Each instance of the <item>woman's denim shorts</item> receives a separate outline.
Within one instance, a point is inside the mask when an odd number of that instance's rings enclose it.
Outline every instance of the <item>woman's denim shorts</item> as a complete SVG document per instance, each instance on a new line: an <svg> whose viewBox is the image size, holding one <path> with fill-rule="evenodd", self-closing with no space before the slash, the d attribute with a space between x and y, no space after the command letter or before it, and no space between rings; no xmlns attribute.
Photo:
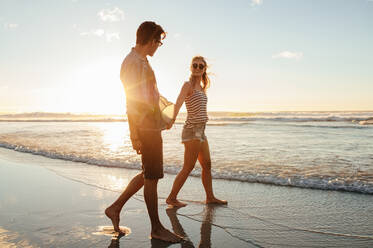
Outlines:
<svg viewBox="0 0 373 248"><path fill-rule="evenodd" d="M205 134L205 128L206 124L204 123L200 124L194 124L192 127L188 128L184 126L182 133L182 143L193 140L199 140L202 142L206 141L207 138Z"/></svg>

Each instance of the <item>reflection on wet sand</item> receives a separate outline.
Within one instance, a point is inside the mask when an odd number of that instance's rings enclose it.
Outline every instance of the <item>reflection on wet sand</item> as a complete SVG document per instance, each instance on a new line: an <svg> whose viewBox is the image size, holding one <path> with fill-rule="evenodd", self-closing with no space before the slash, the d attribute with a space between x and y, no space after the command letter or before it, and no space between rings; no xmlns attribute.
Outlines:
<svg viewBox="0 0 373 248"><path fill-rule="evenodd" d="M184 240L180 243L180 247L185 248L196 248L194 247L203 248L208 248L212 247L211 242L211 238L212 224L214 217L215 209L220 206L212 205L206 205L203 212L203 216L200 233L201 234L200 243L196 247L185 232L177 216L177 210L180 208L170 208L165 210L171 222L173 231L177 234L183 236ZM170 246L175 244L156 239L151 239L151 248L166 248ZM108 247L109 248L119 248L120 244L119 239L125 235L121 235L116 238L112 239Z"/></svg>
<svg viewBox="0 0 373 248"><path fill-rule="evenodd" d="M121 226L119 227L121 231L122 232L116 232L113 227L114 226L99 226L97 232L91 233L94 235L101 235L110 236L112 237L111 242L108 247L109 248L119 248L119 239L124 236L129 236L127 235L131 234L131 229L126 227Z"/></svg>
<svg viewBox="0 0 373 248"><path fill-rule="evenodd" d="M26 240L20 239L18 233L9 231L1 227L0 228L0 247L3 248L8 248L19 247L30 248L34 247Z"/></svg>
<svg viewBox="0 0 373 248"><path fill-rule="evenodd" d="M215 212L216 205L206 205L204 209L203 218L200 232L201 236L199 245L197 247L202 248L207 248L211 247L211 236L212 224ZM180 208L170 208L165 210L171 222L173 230L175 233L184 237L184 240L180 244L182 248L192 248L196 247L190 240L184 230L177 216L177 210ZM152 248L165 248L171 245L171 244L157 240L152 240Z"/></svg>
<svg viewBox="0 0 373 248"><path fill-rule="evenodd" d="M109 248L119 248L120 246L120 245L119 241L121 237L126 236L125 234L119 234L117 237L113 238L112 238L111 242L108 247Z"/></svg>

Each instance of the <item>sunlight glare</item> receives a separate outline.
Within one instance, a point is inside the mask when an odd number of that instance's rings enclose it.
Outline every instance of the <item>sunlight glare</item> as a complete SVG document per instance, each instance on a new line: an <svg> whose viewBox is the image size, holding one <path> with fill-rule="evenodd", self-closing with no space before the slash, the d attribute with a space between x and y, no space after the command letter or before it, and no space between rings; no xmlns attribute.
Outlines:
<svg viewBox="0 0 373 248"><path fill-rule="evenodd" d="M120 67L115 59L108 58L85 65L81 68L73 75L75 83L73 87L66 92L68 101L66 108L72 110L72 112L85 113L110 114L125 114L125 94L119 77Z"/></svg>

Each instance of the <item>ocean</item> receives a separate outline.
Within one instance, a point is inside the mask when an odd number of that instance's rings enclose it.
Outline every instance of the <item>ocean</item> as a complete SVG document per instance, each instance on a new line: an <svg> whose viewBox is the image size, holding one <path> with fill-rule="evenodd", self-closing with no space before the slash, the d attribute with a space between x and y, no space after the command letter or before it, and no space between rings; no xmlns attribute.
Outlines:
<svg viewBox="0 0 373 248"><path fill-rule="evenodd" d="M209 113L209 120L206 130L211 152L213 177L225 180L233 180L248 183L254 182L279 185L328 190L339 190L362 193L373 194L373 111L357 112L340 112L284 112L238 113L223 112ZM95 166L141 169L141 158L132 150L126 118L122 116L88 116L82 115L33 113L21 115L0 115L0 147L56 159L80 162ZM172 129L163 131L164 155L164 169L166 173L177 174L183 163L184 148L181 142L181 133L185 115L181 115ZM200 177L201 171L198 161L192 176Z"/></svg>

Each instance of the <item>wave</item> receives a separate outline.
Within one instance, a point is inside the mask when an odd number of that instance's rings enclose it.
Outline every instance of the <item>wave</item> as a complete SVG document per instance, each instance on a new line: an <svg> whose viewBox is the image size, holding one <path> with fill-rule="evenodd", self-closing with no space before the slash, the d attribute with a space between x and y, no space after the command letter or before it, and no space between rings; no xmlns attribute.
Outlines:
<svg viewBox="0 0 373 248"><path fill-rule="evenodd" d="M0 115L0 122L108 122L127 121L126 116L122 115L109 115L87 114L83 114L61 113L56 113L36 112L31 113L9 114Z"/></svg>
<svg viewBox="0 0 373 248"><path fill-rule="evenodd" d="M301 125L301 127L309 127L332 128L365 128L361 126L366 126L373 125L373 119L369 118L283 118L276 117L272 118L211 118L207 123L208 126L216 126L241 125L254 124L260 121L262 125L263 122L272 123L281 123L287 125L297 126L297 124L289 124L292 123L313 123L310 125ZM101 119L0 119L0 123L3 122L15 122L19 123L24 122L36 122L40 123L51 122L67 122L109 122L127 122L127 119L119 119L103 118ZM339 123L341 122L353 124L353 126L332 125L332 123ZM184 125L185 120L179 119L174 123L177 125ZM329 123L328 127L325 125L316 125L316 123Z"/></svg>
<svg viewBox="0 0 373 248"><path fill-rule="evenodd" d="M373 183L365 182L357 180L353 181L334 177L315 177L311 178L297 175L285 177L267 174L254 174L238 172L220 171L213 171L212 174L215 179L231 180L250 183L260 183L284 186L288 186L306 188L325 190L332 190L353 192L369 194L373 194ZM124 161L119 161L101 160L90 157L68 155L61 153L47 151L21 146L19 146L7 143L0 143L0 147L31 154L38 155L54 159L58 159L75 162L79 162L97 166L122 168L131 169L139 169L140 165L136 163L128 163ZM164 165L164 172L171 174L177 174L181 168L179 168L169 165ZM200 170L195 170L190 175L197 177L201 176Z"/></svg>
<svg viewBox="0 0 373 248"><path fill-rule="evenodd" d="M0 122L127 122L127 119L123 119L105 118L95 118L97 119L84 118L64 119L20 119L13 119L9 118L11 119L0 119Z"/></svg>
<svg viewBox="0 0 373 248"><path fill-rule="evenodd" d="M370 128L366 125L368 124L359 124L361 125L347 124L343 125L343 124L332 125L328 124L324 124L320 123L319 125L315 123L310 124L306 123L293 123L290 122L286 123L280 123L276 125L283 126L299 128L312 128L339 129L363 129ZM272 127L277 124L269 123L259 123L260 126L265 126ZM250 124L254 124L256 123L252 123Z"/></svg>
<svg viewBox="0 0 373 248"><path fill-rule="evenodd" d="M267 117L243 117L233 118L229 117L223 118L210 118L210 121L236 122L244 122L263 121L267 121L288 122L356 122L356 123L364 121L373 121L372 117L341 117L337 116L321 117L306 117L308 118L300 117L286 117L271 116Z"/></svg>
<svg viewBox="0 0 373 248"><path fill-rule="evenodd" d="M373 125L373 119L369 119L361 121L358 123L361 125Z"/></svg>
<svg viewBox="0 0 373 248"><path fill-rule="evenodd" d="M373 111L347 112L340 111L328 112L315 112L248 112L244 113L236 112L209 112L209 125L223 125L248 123L258 121L293 122L348 122L363 125L373 124ZM64 113L43 113L37 112L35 113L9 114L5 115L0 115L0 122L126 122L127 120L125 115L91 115ZM183 123L186 117L186 113L180 113L177 119L177 123Z"/></svg>

